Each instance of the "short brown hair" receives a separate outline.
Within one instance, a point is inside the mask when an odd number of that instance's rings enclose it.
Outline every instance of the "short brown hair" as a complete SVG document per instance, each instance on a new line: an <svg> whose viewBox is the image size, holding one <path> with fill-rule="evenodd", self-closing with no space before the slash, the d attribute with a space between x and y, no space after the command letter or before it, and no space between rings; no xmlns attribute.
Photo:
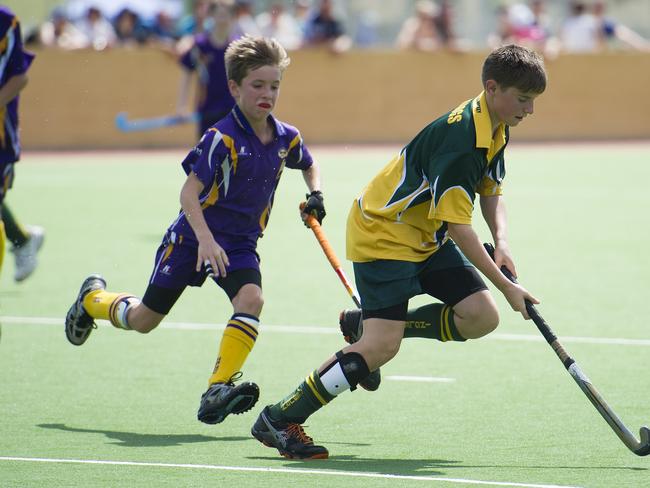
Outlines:
<svg viewBox="0 0 650 488"><path fill-rule="evenodd" d="M225 55L225 60L227 79L235 81L239 86L249 72L264 66L276 66L283 72L291 62L286 51L275 38L256 37L245 35L231 43L226 50Z"/></svg>
<svg viewBox="0 0 650 488"><path fill-rule="evenodd" d="M484 87L487 80L491 79L496 81L503 88L514 87L524 92L543 93L546 87L547 78L543 59L538 53L525 47L512 44L495 49L490 53L483 64L482 75L482 80Z"/></svg>

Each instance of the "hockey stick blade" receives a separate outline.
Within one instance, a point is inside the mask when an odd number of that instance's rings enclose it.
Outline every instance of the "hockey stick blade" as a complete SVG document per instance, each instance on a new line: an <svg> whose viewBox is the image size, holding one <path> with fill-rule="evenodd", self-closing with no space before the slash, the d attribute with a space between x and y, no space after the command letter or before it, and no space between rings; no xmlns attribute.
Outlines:
<svg viewBox="0 0 650 488"><path fill-rule="evenodd" d="M199 117L197 113L193 113L189 115L170 115L158 117L137 119L129 119L126 112L119 112L115 118L115 127L122 132L129 132L146 131L183 124L197 122Z"/></svg>
<svg viewBox="0 0 650 488"><path fill-rule="evenodd" d="M567 352L536 308L530 301L526 300L526 310L540 332L580 388L621 441L635 454L639 456L646 456L650 454L650 430L647 426L640 427L640 441L634 436L613 411L575 361ZM501 271L513 284L518 282L507 267L502 266ZM484 247L494 261L494 246L485 242Z"/></svg>

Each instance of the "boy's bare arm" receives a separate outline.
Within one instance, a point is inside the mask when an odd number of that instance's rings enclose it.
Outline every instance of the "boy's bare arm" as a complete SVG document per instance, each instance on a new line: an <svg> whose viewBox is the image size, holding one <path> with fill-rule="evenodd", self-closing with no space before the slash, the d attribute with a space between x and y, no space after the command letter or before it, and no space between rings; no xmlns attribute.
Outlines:
<svg viewBox="0 0 650 488"><path fill-rule="evenodd" d="M0 107L4 107L19 94L22 89L26 86L28 82L28 78L26 74L22 74L11 77L0 90Z"/></svg>
<svg viewBox="0 0 650 488"><path fill-rule="evenodd" d="M480 203L482 214L491 232L494 241L495 251L495 262L498 268L505 265L512 273L516 279L517 275L516 268L509 247L507 239L507 222L505 205L502 197L498 195L493 196L480 196Z"/></svg>
<svg viewBox="0 0 650 488"><path fill-rule="evenodd" d="M181 190L180 199L181 206L186 215L187 219L195 234L198 241L198 250L197 255L196 272L200 271L205 262L209 261L215 274L222 277L226 276L225 268L229 263L228 257L223 249L215 240L213 235L208 226L204 217L199 200L199 196L204 187L202 183L194 173L190 172Z"/></svg>
<svg viewBox="0 0 650 488"><path fill-rule="evenodd" d="M321 190L320 169L316 161L313 161L312 165L307 169L302 171L303 178L310 192L317 191Z"/></svg>
<svg viewBox="0 0 650 488"><path fill-rule="evenodd" d="M448 230L451 237L463 253L476 267L487 278L503 293L513 310L520 312L525 319L529 319L525 304L525 300L527 299L536 304L540 302L520 285L510 282L503 274L487 253L473 228L468 224L457 224L448 222Z"/></svg>

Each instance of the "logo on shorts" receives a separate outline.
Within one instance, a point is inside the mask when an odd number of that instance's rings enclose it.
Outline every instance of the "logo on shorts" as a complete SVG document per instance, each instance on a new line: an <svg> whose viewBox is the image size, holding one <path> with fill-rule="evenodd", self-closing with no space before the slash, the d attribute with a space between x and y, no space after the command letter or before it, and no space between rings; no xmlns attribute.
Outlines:
<svg viewBox="0 0 650 488"><path fill-rule="evenodd" d="M279 158L283 159L287 157L288 153L287 149L285 148L281 148L280 150L279 148L278 154Z"/></svg>
<svg viewBox="0 0 650 488"><path fill-rule="evenodd" d="M170 275L171 273L171 268L169 265L165 265L160 271L160 273L166 275Z"/></svg>

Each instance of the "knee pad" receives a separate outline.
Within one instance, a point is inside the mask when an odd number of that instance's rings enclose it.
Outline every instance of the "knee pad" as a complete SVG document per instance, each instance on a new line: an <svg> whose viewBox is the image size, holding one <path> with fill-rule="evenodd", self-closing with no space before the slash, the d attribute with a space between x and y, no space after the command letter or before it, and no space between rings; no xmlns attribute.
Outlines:
<svg viewBox="0 0 650 488"><path fill-rule="evenodd" d="M361 354L354 352L344 353L341 351L337 351L336 356L344 375L350 385L351 392L355 390L359 382L367 377L370 373L367 363Z"/></svg>
<svg viewBox="0 0 650 488"><path fill-rule="evenodd" d="M132 307L141 303L140 299L131 295L127 295L122 297L119 297L115 304L112 305L109 312L111 322L115 327L127 330L131 330L131 328L128 324L127 318L128 312Z"/></svg>

